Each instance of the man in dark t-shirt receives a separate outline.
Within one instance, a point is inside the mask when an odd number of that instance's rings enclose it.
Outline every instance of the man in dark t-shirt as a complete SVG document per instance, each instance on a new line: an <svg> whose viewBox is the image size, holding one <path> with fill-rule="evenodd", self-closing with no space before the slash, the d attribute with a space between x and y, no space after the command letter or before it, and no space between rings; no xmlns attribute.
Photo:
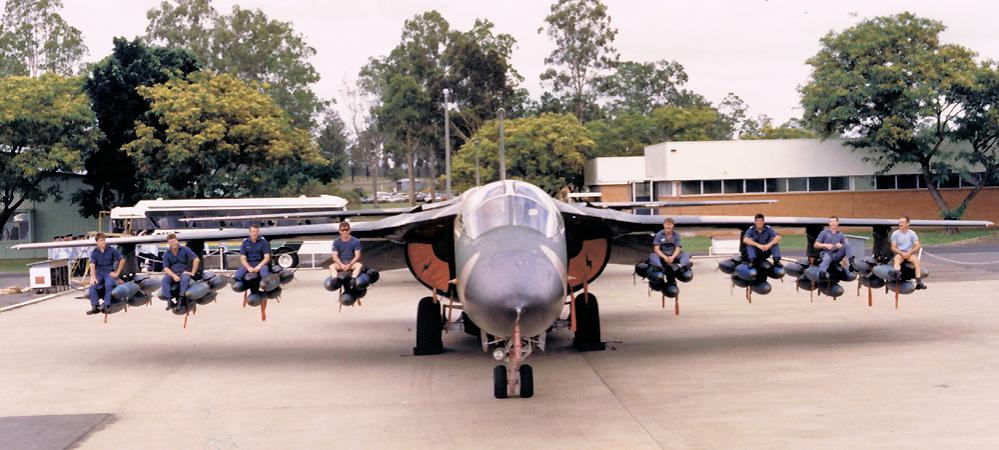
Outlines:
<svg viewBox="0 0 999 450"><path fill-rule="evenodd" d="M112 291L119 281L119 277L124 268L125 262L120 252L116 249L107 245L104 233L98 233L95 237L97 248L90 253L89 262L90 281L89 290L89 296L92 308L86 314L97 314L101 308L108 308L112 300ZM98 290L103 287L104 291L104 304L99 303L99 294Z"/></svg>
<svg viewBox="0 0 999 450"><path fill-rule="evenodd" d="M189 286L192 278L197 272L200 264L200 260L193 250L186 246L180 245L175 234L167 235L168 250L164 252L162 258L164 275L161 283L162 297L167 299L167 310L176 306L173 301L172 288L174 284L179 284L179 297L183 297Z"/></svg>
<svg viewBox="0 0 999 450"><path fill-rule="evenodd" d="M350 271L353 278L357 278L363 268L360 262L361 254L361 243L358 239L350 235L350 224L345 221L339 224L339 229L340 237L334 240L332 246L332 258L333 262L330 266L330 272L333 277L337 277L340 272Z"/></svg>
<svg viewBox="0 0 999 450"><path fill-rule="evenodd" d="M249 237L244 240L240 247L240 258L241 266L237 271L235 275L235 280L242 281L248 273L258 273L261 278L267 277L270 273L271 248L269 243L264 237L260 236L260 231L258 225L252 225L249 229Z"/></svg>

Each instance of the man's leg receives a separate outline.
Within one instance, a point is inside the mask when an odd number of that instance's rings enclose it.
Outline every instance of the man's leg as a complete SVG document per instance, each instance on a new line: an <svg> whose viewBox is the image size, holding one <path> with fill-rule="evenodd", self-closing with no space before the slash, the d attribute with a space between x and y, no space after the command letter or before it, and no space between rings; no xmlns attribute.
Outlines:
<svg viewBox="0 0 999 450"><path fill-rule="evenodd" d="M168 275L163 275L161 282L161 297L168 299L170 299L171 295L173 279Z"/></svg>
<svg viewBox="0 0 999 450"><path fill-rule="evenodd" d="M780 248L779 244L776 244L771 247L770 251L774 264L776 265L780 262L781 256Z"/></svg>
<svg viewBox="0 0 999 450"><path fill-rule="evenodd" d="M681 252L676 260L682 268L686 268L689 267L690 261L690 257L688 253L686 252Z"/></svg>
<svg viewBox="0 0 999 450"><path fill-rule="evenodd" d="M105 295L104 296L104 306L110 305L112 298L112 294L113 290L116 286L116 282L114 277L107 273L104 278Z"/></svg>
<svg viewBox="0 0 999 450"><path fill-rule="evenodd" d="M240 266L236 272L233 278L237 281L244 281L244 279L247 273L247 269L245 268L246 267Z"/></svg>
<svg viewBox="0 0 999 450"><path fill-rule="evenodd" d="M750 245L746 245L746 251L748 259L751 264L755 264L758 254L759 250L755 247Z"/></svg>
<svg viewBox="0 0 999 450"><path fill-rule="evenodd" d="M264 264L261 268L259 272L259 276L262 278L266 277L271 274L271 272L269 264Z"/></svg>
<svg viewBox="0 0 999 450"><path fill-rule="evenodd" d="M180 277L181 277L179 294L182 298L187 291L191 281L191 275L185 274L181 274Z"/></svg>
<svg viewBox="0 0 999 450"><path fill-rule="evenodd" d="M901 265L904 259L901 254L895 254L893 258L893 266L896 273L900 272L901 268Z"/></svg>
<svg viewBox="0 0 999 450"><path fill-rule="evenodd" d="M89 289L89 294L90 302L93 308L97 308L99 305L99 297L98 293L99 287L102 282L100 278L97 278L94 284L91 285Z"/></svg>
<svg viewBox="0 0 999 450"><path fill-rule="evenodd" d="M363 267L361 263L357 262L351 265L352 274L352 277L356 279L360 274Z"/></svg>
<svg viewBox="0 0 999 450"><path fill-rule="evenodd" d="M920 262L917 256L914 254L907 259L914 265L914 270L917 289L925 289L925 285L921 282L921 269Z"/></svg>
<svg viewBox="0 0 999 450"><path fill-rule="evenodd" d="M820 254L820 258L819 269L823 272L827 272L833 260L832 256L830 251L822 251Z"/></svg>

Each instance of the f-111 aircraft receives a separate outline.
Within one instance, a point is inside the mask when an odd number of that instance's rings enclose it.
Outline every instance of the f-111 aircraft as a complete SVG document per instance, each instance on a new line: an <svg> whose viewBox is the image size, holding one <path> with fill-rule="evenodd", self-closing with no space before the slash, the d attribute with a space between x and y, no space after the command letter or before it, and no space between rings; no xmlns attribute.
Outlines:
<svg viewBox="0 0 999 450"><path fill-rule="evenodd" d="M650 249L649 232L661 229L664 215L635 215L615 210L557 201L532 183L505 179L474 188L452 201L418 207L409 211L377 220L353 223L351 233L367 242L364 251L365 264L384 270L406 267L432 294L418 300L415 355L425 355L443 352L442 333L450 322L451 312L459 310L465 331L479 336L484 349L506 364L494 366L494 395L499 399L518 392L521 397L532 397L534 390L532 367L522 362L536 350L544 350L546 334L559 320L569 296L578 292L569 303L569 324L574 333L574 345L581 350L601 349L598 299L588 291L588 285L598 278L608 263L632 264L647 257ZM338 235L337 223L264 228L261 233L268 238L329 237ZM677 227L746 228L752 221L752 217L724 216L672 216ZM243 237L243 230L201 230L196 233L180 231L176 236L193 248L203 248L204 241ZM842 226L869 226L874 229L875 248L883 248L894 219L839 219ZM771 226L804 227L811 237L826 223L827 217L768 217ZM991 221L912 220L911 226L958 227L984 227L992 225ZM126 255L133 255L136 244L162 241L161 235L107 239L109 244L118 244ZM18 249L92 245L92 241L21 244ZM134 255L127 264L134 271Z"/></svg>

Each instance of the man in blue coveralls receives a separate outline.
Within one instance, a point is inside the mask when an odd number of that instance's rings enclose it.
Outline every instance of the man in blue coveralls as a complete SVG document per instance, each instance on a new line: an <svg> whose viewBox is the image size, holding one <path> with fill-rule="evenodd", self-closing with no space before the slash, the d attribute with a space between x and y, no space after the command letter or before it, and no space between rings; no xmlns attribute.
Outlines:
<svg viewBox="0 0 999 450"><path fill-rule="evenodd" d="M243 241L240 247L240 256L241 266L237 271L235 275L235 281L244 281L245 276L249 273L257 273L262 278L268 276L270 273L269 263L271 259L271 250L269 242L260 235L260 231L258 225L252 225L249 229L249 237Z"/></svg>
<svg viewBox="0 0 999 450"><path fill-rule="evenodd" d="M760 261L764 260L769 257L773 257L773 262L775 266L779 266L781 256L779 244L781 237L778 233L769 226L765 224L765 216L761 213L757 213L754 218L754 226L750 227L745 233L743 241L746 246L746 252L751 264L755 265Z"/></svg>
<svg viewBox="0 0 999 450"><path fill-rule="evenodd" d="M844 258L850 257L850 251L844 234L838 230L838 216L833 216L828 219L829 226L818 235L813 245L814 248L819 250L821 276L824 278L828 277L828 270L831 264L841 264Z"/></svg>
<svg viewBox="0 0 999 450"><path fill-rule="evenodd" d="M669 265L677 264L682 268L687 268L689 265L689 255L681 250L682 246L679 234L674 229L675 224L672 218L666 217L663 223L663 229L656 234L653 241L653 252L649 258L649 264L665 268Z"/></svg>
<svg viewBox="0 0 999 450"><path fill-rule="evenodd" d="M97 248L91 252L89 259L90 283L89 295L92 308L86 314L90 315L100 313L102 308L109 307L112 297L112 291L117 284L117 280L126 263L118 249L107 247L106 236L102 233L98 233L95 237ZM102 286L104 290L104 302L100 306L98 291Z"/></svg>
<svg viewBox="0 0 999 450"><path fill-rule="evenodd" d="M200 259L189 247L180 245L175 234L168 234L167 239L169 247L162 257L164 275L162 279L162 297L167 299L167 310L174 308L176 304L171 293L174 284L179 282L179 296L183 296L186 292L193 276L198 270L200 263Z"/></svg>
<svg viewBox="0 0 999 450"><path fill-rule="evenodd" d="M340 272L351 271L352 279L356 279L363 267L360 262L361 254L361 243L358 239L350 235L350 226L349 222L343 221L339 225L340 238L334 240L332 247L332 258L333 262L330 267L331 275L336 278Z"/></svg>

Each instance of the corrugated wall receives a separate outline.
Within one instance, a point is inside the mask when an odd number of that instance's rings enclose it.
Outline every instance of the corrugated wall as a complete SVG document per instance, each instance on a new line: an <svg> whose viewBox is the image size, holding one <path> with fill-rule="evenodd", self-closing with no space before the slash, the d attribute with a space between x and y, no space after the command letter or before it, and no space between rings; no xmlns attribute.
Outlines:
<svg viewBox="0 0 999 450"><path fill-rule="evenodd" d="M78 208L72 201L73 194L85 185L81 176L67 175L60 175L47 180L46 184L58 183L62 192L61 199L57 200L51 197L43 202L32 204L26 202L19 210L31 210L32 230L32 242L42 242L50 240L56 236L68 234L82 234L96 229L97 223L96 218L85 218L80 216ZM0 241L0 259L47 258L47 252L38 250L18 251L8 248L12 245L28 241Z"/></svg>

